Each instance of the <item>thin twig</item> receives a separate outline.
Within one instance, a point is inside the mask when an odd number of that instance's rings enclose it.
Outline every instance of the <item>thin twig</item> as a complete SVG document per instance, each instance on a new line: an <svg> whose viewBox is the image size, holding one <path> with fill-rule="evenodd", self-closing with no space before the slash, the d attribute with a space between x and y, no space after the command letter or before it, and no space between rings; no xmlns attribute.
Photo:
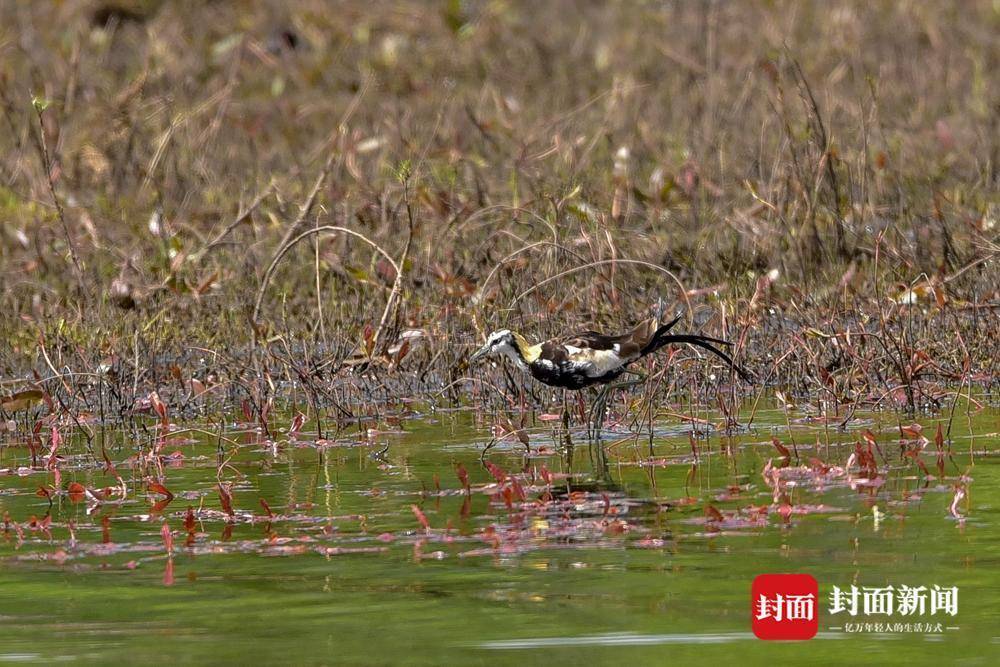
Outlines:
<svg viewBox="0 0 1000 667"><path fill-rule="evenodd" d="M336 232L348 234L363 241L375 249L392 265L398 277L400 273L400 268L395 259L376 243L360 233L350 229L338 226L325 225L306 230L291 240L276 254L263 279L258 293L253 315L253 320L257 323L264 295L278 263L296 244L308 237L323 232Z"/></svg>
<svg viewBox="0 0 1000 667"><path fill-rule="evenodd" d="M314 206L319 192L323 185L332 167L336 154L331 150L323 167L317 176L312 188L305 202L301 205L299 214L295 221L291 224L277 247L274 255L266 271L258 291L252 318L253 322L257 323L259 319L259 313L263 297L268 284L280 259L297 240L293 238Z"/></svg>
<svg viewBox="0 0 1000 667"><path fill-rule="evenodd" d="M252 213L274 192L275 186L273 179L260 194L252 201L250 205L240 211L233 221L200 251L197 255L201 257L205 256L211 251L222 244L225 238L240 224L249 218Z"/></svg>
<svg viewBox="0 0 1000 667"><path fill-rule="evenodd" d="M41 105L33 104L38 122L38 129L40 141L39 146L44 170L49 191L57 211L57 215L61 223L74 267L76 278L78 282L79 292L82 297L86 294L82 268L61 201L56 192L52 172L52 165L42 117L43 109Z"/></svg>

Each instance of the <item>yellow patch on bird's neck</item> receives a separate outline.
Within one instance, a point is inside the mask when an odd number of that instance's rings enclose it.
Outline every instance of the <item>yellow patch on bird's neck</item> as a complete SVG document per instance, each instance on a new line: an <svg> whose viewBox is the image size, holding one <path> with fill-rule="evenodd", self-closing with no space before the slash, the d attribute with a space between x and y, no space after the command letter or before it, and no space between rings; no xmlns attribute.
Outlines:
<svg viewBox="0 0 1000 667"><path fill-rule="evenodd" d="M529 364L537 360L541 353L541 344L533 345L529 344L527 340L521 335L517 333L512 333L518 350L525 361Z"/></svg>

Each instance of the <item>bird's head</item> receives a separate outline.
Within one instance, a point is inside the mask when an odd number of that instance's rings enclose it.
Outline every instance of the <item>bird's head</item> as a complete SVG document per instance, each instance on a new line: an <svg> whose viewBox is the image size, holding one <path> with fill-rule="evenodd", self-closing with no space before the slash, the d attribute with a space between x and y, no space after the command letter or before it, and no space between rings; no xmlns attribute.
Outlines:
<svg viewBox="0 0 1000 667"><path fill-rule="evenodd" d="M489 335L484 345L471 356L470 363L487 356L492 356L500 354L518 356L518 343L516 334L507 329L502 329L494 332Z"/></svg>

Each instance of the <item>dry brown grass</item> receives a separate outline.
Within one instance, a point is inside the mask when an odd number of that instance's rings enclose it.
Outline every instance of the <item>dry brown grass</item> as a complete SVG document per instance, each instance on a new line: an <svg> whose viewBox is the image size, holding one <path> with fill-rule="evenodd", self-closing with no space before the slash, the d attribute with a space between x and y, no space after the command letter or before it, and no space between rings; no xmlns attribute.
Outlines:
<svg viewBox="0 0 1000 667"><path fill-rule="evenodd" d="M5 131L0 134L0 337L0 365L10 381L37 372L49 392L80 392L54 378L84 372L124 413L153 387L195 400L189 379L201 378L225 404L250 400L260 408L295 385L317 406L348 406L359 395L392 399L431 385L458 399L469 375L463 360L478 335L504 324L539 338L578 325L613 329L639 317L660 297L689 313L688 326L738 340L740 357L769 383L838 405L896 397L895 404L934 407L971 383L995 386L1000 295L997 161L1000 131L996 2L689 2L633 3L398 2L202 3L5 3L0 9L0 89ZM740 400L702 377L702 364L674 364L673 386L713 390L720 402ZM288 240L321 225L332 232L305 236L278 261L254 322L254 302L266 269ZM403 329L422 331L399 353ZM511 397L523 388L508 378Z"/></svg>

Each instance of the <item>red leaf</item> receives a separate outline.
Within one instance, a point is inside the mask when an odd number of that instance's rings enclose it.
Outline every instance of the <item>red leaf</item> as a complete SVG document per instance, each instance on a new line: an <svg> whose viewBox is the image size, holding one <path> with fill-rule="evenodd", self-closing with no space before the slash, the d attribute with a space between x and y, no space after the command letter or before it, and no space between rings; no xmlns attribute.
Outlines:
<svg viewBox="0 0 1000 667"><path fill-rule="evenodd" d="M188 383L192 394L196 397L198 397L205 393L208 389L201 381L193 377Z"/></svg>
<svg viewBox="0 0 1000 667"><path fill-rule="evenodd" d="M545 463L542 463L539 473L546 485L551 486L553 478L551 471L549 471Z"/></svg>
<svg viewBox="0 0 1000 667"><path fill-rule="evenodd" d="M81 484L77 482L72 482L67 487L68 494L72 503L77 503L85 499L86 495L86 488Z"/></svg>
<svg viewBox="0 0 1000 667"><path fill-rule="evenodd" d="M519 481L515 477L510 477L511 486L513 495L518 501L523 502L526 500L526 495L524 491L523 487Z"/></svg>
<svg viewBox="0 0 1000 667"><path fill-rule="evenodd" d="M295 435L299 433L302 427L305 422L306 417L303 413L299 412L294 417L289 428L289 435Z"/></svg>
<svg viewBox="0 0 1000 667"><path fill-rule="evenodd" d="M824 474L829 471L829 467L823 463L823 461L815 457L810 457L809 462L811 469L816 473L820 474Z"/></svg>
<svg viewBox="0 0 1000 667"><path fill-rule="evenodd" d="M919 423L914 423L907 426L900 426L901 435L903 438L916 439L920 439L922 436L922 427Z"/></svg>
<svg viewBox="0 0 1000 667"><path fill-rule="evenodd" d="M938 451L943 451L944 439L943 432L941 423L939 422L937 426L935 438L935 444Z"/></svg>
<svg viewBox="0 0 1000 667"><path fill-rule="evenodd" d="M169 424L167 406L160 398L157 392L154 391L149 394L149 399L155 413L160 417L161 424L165 429Z"/></svg>
<svg viewBox="0 0 1000 667"><path fill-rule="evenodd" d="M370 323L365 326L362 335L363 343L365 354L370 357L374 350L374 329Z"/></svg>
<svg viewBox="0 0 1000 667"><path fill-rule="evenodd" d="M190 534L194 534L196 525L195 522L195 518L193 508L189 506L184 520L184 524L185 530Z"/></svg>
<svg viewBox="0 0 1000 667"><path fill-rule="evenodd" d="M773 446L777 449L781 457L788 459L791 457L791 452L776 438L772 438L772 442Z"/></svg>
<svg viewBox="0 0 1000 667"><path fill-rule="evenodd" d="M395 364L398 365L408 353L410 350L410 342L408 339L403 341L395 355Z"/></svg>
<svg viewBox="0 0 1000 667"><path fill-rule="evenodd" d="M269 518L273 518L274 516L273 512L264 498L259 498L259 502L266 512Z"/></svg>
<svg viewBox="0 0 1000 667"><path fill-rule="evenodd" d="M175 496L164 486L160 483L155 481L150 481L148 484L148 490L152 493L160 494L166 496L167 502L171 501Z"/></svg>
<svg viewBox="0 0 1000 667"><path fill-rule="evenodd" d="M48 461L49 470L55 468L57 461L56 454L62 442L62 437L57 426L53 426L51 431L50 442L50 449Z"/></svg>
<svg viewBox="0 0 1000 667"><path fill-rule="evenodd" d="M110 531L110 518L106 515L101 518L102 532L102 543L107 544L111 544Z"/></svg>
<svg viewBox="0 0 1000 667"><path fill-rule="evenodd" d="M507 508L512 510L513 506L513 489L509 486L505 486L502 490L501 495L504 501Z"/></svg>
<svg viewBox="0 0 1000 667"><path fill-rule="evenodd" d="M162 513L167 507L171 501L170 499L161 499L153 504L150 509L150 514L155 515Z"/></svg>
<svg viewBox="0 0 1000 667"><path fill-rule="evenodd" d="M711 521L720 522L724 520L724 517L720 511L710 504L705 506L704 511L706 517Z"/></svg>
<svg viewBox="0 0 1000 667"><path fill-rule="evenodd" d="M884 455L883 455L874 435L868 428L862 433L862 437L869 446L869 452L870 462L873 469L877 467L874 457L871 453L871 449L874 448L885 461Z"/></svg>
<svg viewBox="0 0 1000 667"><path fill-rule="evenodd" d="M506 479L507 475L505 471L495 464L489 461L485 461L485 465L490 473L498 483L502 483Z"/></svg>
<svg viewBox="0 0 1000 667"><path fill-rule="evenodd" d="M219 482L217 486L221 504L224 511L230 517L234 517L234 512L232 504L231 485L227 483Z"/></svg>
<svg viewBox="0 0 1000 667"><path fill-rule="evenodd" d="M106 452L102 446L102 456L105 463L105 472L115 477L119 476L115 467L108 456Z"/></svg>
<svg viewBox="0 0 1000 667"><path fill-rule="evenodd" d="M914 460L914 461L924 473L926 476L930 476L930 472L927 467L921 459L918 450L911 450L913 451L908 451L904 454Z"/></svg>
<svg viewBox="0 0 1000 667"><path fill-rule="evenodd" d="M430 531L430 525L428 520L426 516L422 510L415 504L411 504L411 509L418 521L424 529L426 531Z"/></svg>
<svg viewBox="0 0 1000 667"><path fill-rule="evenodd" d="M459 462L456 467L456 473L459 480L466 492L470 492L470 486L468 473L463 464Z"/></svg>

